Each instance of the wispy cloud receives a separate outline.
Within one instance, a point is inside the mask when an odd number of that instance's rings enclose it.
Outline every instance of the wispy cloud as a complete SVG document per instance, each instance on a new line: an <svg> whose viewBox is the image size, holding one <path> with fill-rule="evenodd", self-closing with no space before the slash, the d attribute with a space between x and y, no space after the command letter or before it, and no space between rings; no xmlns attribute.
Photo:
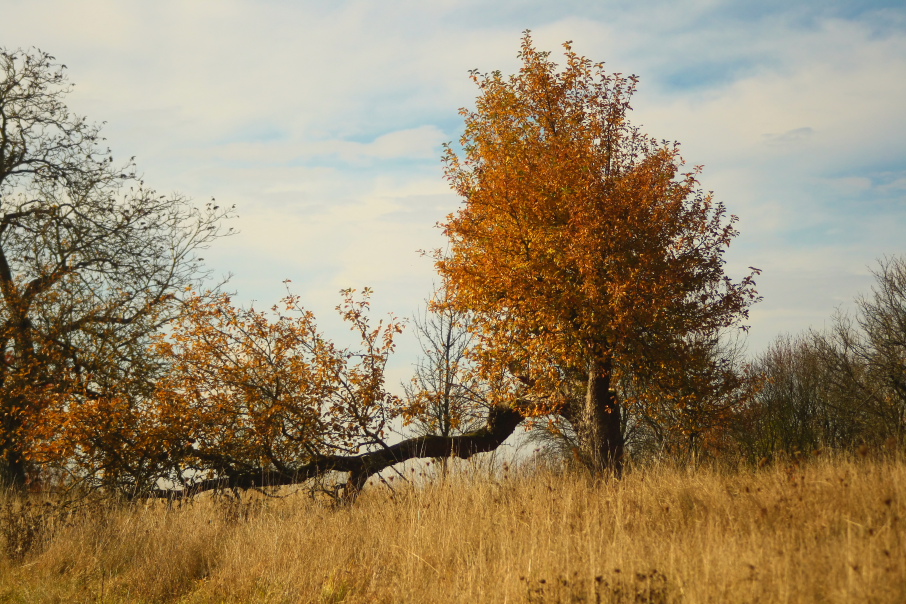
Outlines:
<svg viewBox="0 0 906 604"><path fill-rule="evenodd" d="M774 145L787 145L802 142L810 138L814 132L814 128L804 127L792 129L780 134L768 133L762 135L762 137L767 144Z"/></svg>

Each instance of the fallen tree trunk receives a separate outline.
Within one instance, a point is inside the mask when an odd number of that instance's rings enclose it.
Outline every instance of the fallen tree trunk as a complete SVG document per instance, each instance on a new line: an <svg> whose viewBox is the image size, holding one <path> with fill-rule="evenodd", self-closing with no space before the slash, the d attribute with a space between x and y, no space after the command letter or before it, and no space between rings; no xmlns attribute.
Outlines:
<svg viewBox="0 0 906 604"><path fill-rule="evenodd" d="M268 468L238 471L229 469L223 471L223 476L198 481L178 489L155 489L146 496L153 498L179 499L192 496L202 492L221 489L249 489L299 484L333 471L350 473L343 497L350 500L356 497L370 477L389 467L411 459L424 458L456 457L466 459L476 454L495 450L513 433L524 417L520 412L509 407L497 406L489 411L487 423L482 428L465 434L448 437L429 435L411 438L377 450L351 456L333 455L320 456L310 462L300 466L283 470Z"/></svg>

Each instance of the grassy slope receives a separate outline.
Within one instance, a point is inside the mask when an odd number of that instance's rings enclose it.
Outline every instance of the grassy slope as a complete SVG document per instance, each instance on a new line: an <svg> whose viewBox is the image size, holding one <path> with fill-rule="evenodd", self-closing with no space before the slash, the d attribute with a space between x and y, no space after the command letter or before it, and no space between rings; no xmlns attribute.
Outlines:
<svg viewBox="0 0 906 604"><path fill-rule="evenodd" d="M392 498L385 487L371 487L353 507L335 509L300 496L239 507L208 500L168 511L161 506L98 510L76 517L20 560L0 559L0 602L569 602L906 602L906 462L818 459L801 466L780 465L740 473L660 467L631 472L620 482L593 483L579 476L546 472L495 479L461 474L422 488L402 488Z"/></svg>

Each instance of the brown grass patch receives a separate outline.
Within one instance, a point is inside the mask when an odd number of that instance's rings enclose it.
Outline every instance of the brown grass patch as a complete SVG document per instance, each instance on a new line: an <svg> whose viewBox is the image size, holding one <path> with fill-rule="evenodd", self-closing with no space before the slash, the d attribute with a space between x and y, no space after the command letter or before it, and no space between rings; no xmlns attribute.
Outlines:
<svg viewBox="0 0 906 604"><path fill-rule="evenodd" d="M245 504L210 498L171 508L162 504L100 507L51 526L32 540L29 551L0 559L0 602L327 602L647 602L906 602L906 552L902 519L906 516L906 464L902 461L822 458L800 465L771 465L756 471L655 467L630 472L622 481L594 481L570 473L524 472L507 478L460 471L441 481L419 487L405 486L392 493L383 486L369 487L354 506L339 508L298 495L275 501L246 496Z"/></svg>

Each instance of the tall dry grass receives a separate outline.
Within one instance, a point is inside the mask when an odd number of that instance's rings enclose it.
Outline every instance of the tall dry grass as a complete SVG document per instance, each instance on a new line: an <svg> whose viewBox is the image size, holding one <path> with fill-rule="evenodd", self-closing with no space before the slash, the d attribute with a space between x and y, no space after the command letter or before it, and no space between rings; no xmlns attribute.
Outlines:
<svg viewBox="0 0 906 604"><path fill-rule="evenodd" d="M380 485L368 488L354 506L336 507L298 495L278 500L247 497L244 504L208 498L186 505L108 505L54 515L52 504L37 514L53 520L24 547L8 549L0 564L0 602L351 602L906 602L906 553L903 524L906 520L906 461L820 458L801 464L778 464L758 470L729 471L710 468L652 467L629 472L622 481L594 482L581 475L548 471L501 473L455 471L443 481L391 490ZM16 523L18 504L7 497L4 523Z"/></svg>

